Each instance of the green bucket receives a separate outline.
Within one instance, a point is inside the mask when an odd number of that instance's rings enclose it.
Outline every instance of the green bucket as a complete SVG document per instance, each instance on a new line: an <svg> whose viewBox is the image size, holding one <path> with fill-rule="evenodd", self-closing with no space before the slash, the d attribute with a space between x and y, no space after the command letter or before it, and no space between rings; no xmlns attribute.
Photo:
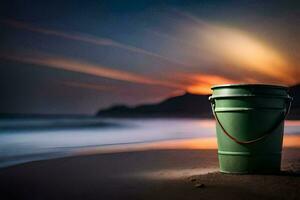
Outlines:
<svg viewBox="0 0 300 200"><path fill-rule="evenodd" d="M209 99L211 103L213 113L217 123L216 129L218 145L218 157L221 172L228 173L275 173L280 171L284 124L284 120L289 111L292 99L288 93L288 87L277 85L253 84L229 84L227 85L219 85L212 87L213 92Z"/></svg>

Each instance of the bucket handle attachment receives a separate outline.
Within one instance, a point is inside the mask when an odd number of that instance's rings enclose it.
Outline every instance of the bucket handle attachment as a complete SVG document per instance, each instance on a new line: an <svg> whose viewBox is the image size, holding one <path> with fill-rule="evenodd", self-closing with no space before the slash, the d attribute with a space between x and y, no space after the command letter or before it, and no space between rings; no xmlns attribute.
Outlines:
<svg viewBox="0 0 300 200"><path fill-rule="evenodd" d="M224 134L226 135L235 142L239 144L251 144L259 141L265 138L271 134L276 129L277 129L281 122L285 119L289 112L291 107L292 97L288 97L287 102L287 108L285 114L281 116L271 129L264 133L261 137L251 140L245 141L241 141L229 134L221 123L215 111L215 101L213 98L209 97L209 100L211 103L212 110L214 117L221 128Z"/></svg>

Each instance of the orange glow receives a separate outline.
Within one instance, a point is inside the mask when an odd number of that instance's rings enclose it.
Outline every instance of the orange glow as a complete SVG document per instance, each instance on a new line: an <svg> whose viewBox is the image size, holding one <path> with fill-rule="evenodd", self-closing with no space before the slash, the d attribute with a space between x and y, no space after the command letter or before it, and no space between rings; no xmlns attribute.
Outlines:
<svg viewBox="0 0 300 200"><path fill-rule="evenodd" d="M198 94L210 94L211 92L211 87L212 85L221 84L235 83L236 82L220 76L212 75L198 75L194 76L191 76L191 79L194 80L195 84L191 84L193 85L187 87L187 91L191 93Z"/></svg>
<svg viewBox="0 0 300 200"><path fill-rule="evenodd" d="M196 85L193 85L188 87L187 90L189 92L195 94L210 94L211 92L211 85L207 84L200 84Z"/></svg>
<svg viewBox="0 0 300 200"><path fill-rule="evenodd" d="M265 43L251 36L246 33L239 30L223 26L206 24L204 28L203 27L199 28L198 36L201 41L201 45L205 44L214 54L220 56L226 61L237 67L243 68L246 71L250 71L264 75L280 82L288 84L293 84L297 82L293 77L292 71L290 70L288 61L281 52L277 51L269 46Z"/></svg>
<svg viewBox="0 0 300 200"><path fill-rule="evenodd" d="M286 120L285 123L286 126L300 126L300 120Z"/></svg>
<svg viewBox="0 0 300 200"><path fill-rule="evenodd" d="M285 136L284 137L283 142L283 146L285 147L296 148L300 148L300 136L296 135L287 135Z"/></svg>
<svg viewBox="0 0 300 200"><path fill-rule="evenodd" d="M217 139L214 137L208 137L206 138L183 139L176 140L162 141L146 143L136 144L132 144L118 145L103 147L88 148L84 149L84 148L80 149L76 154L83 155L95 154L100 153L105 153L128 152L136 151L153 150L176 149L218 149L217 143ZM288 148L300 148L300 136L296 135L285 135L283 142L283 147Z"/></svg>
<svg viewBox="0 0 300 200"><path fill-rule="evenodd" d="M76 154L83 155L95 154L100 153L110 153L123 152L142 151L147 150L151 150L178 149L217 149L217 141L215 137L208 137L210 138L188 139L170 140L166 141L162 141L146 143L136 144L126 144L103 147L88 148L84 149L84 148L80 149Z"/></svg>

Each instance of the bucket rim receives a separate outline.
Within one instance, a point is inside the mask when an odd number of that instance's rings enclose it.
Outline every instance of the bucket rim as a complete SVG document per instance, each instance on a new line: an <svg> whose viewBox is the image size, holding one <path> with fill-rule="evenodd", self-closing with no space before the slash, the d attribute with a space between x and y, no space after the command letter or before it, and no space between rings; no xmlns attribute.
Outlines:
<svg viewBox="0 0 300 200"><path fill-rule="evenodd" d="M213 89L215 89L227 87L233 88L231 87L249 87L247 86L252 87L250 86L259 87L266 87L273 88L286 89L286 91L289 87L289 86L281 84L276 84L254 83L241 83L237 84L226 84L214 85L210 88Z"/></svg>

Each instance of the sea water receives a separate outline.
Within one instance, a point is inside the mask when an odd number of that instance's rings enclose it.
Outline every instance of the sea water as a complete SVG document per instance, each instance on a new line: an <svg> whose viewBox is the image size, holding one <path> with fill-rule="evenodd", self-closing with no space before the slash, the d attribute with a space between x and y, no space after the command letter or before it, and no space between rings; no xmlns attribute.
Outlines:
<svg viewBox="0 0 300 200"><path fill-rule="evenodd" d="M125 144L127 145L140 143L197 138L197 139L215 137L215 121L209 119L205 120L197 119L106 119L94 118L70 119L67 118L63 119L14 119L0 120L0 167L3 167L26 162L68 156L83 149L105 146L112 146L120 144ZM300 133L300 121L286 121L285 133L287 135Z"/></svg>

